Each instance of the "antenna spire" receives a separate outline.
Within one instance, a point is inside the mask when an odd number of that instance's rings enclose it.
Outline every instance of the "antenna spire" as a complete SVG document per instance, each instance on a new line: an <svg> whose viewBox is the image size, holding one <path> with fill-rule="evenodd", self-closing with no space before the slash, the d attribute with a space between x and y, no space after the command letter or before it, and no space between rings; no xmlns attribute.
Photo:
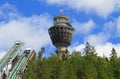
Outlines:
<svg viewBox="0 0 120 79"><path fill-rule="evenodd" d="M63 15L63 8L61 8L60 11L60 15Z"/></svg>

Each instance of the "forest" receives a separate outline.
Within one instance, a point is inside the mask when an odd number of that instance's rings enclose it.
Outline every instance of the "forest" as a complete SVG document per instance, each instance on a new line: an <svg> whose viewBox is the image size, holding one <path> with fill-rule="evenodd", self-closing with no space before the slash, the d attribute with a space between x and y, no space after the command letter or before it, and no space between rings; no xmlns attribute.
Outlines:
<svg viewBox="0 0 120 79"><path fill-rule="evenodd" d="M110 49L111 51L110 57L108 58L104 56L103 57L97 56L97 52L95 50L93 46L91 46L87 41L86 46L84 49L84 53L82 53L79 51L73 51L72 54L65 56L67 57L63 56L61 60L57 55L58 54L51 54L51 56L47 58L42 57L42 55L41 53L39 57L38 55L38 59L34 59L29 62L27 71L23 75L23 79L120 79L120 57L117 56L117 53L115 49L114 48Z"/></svg>

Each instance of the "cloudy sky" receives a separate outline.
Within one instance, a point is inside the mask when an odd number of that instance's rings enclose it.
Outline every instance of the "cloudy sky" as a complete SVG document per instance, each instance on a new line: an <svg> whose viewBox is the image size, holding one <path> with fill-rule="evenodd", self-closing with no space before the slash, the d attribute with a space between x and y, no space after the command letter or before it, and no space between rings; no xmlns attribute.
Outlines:
<svg viewBox="0 0 120 79"><path fill-rule="evenodd" d="M53 20L54 16L56 16L60 14L59 10L61 9L62 7L64 11L63 14L70 17L70 21L72 25L76 30L72 42L71 46L69 47L69 51L76 50L80 51L84 49L85 46L84 46L87 41L93 46L94 46L98 54L98 55L103 56L103 53L105 56L109 56L113 47L115 48L119 56L120 56L120 5L120 0L0 0L0 58L9 50L16 40L20 40L24 42L25 42L25 47L27 47L34 48L38 53L38 51L41 47L45 47L46 49L44 56L49 56L52 51L53 53L56 49L52 44L50 38L48 34L48 28L52 26L53 24Z"/></svg>

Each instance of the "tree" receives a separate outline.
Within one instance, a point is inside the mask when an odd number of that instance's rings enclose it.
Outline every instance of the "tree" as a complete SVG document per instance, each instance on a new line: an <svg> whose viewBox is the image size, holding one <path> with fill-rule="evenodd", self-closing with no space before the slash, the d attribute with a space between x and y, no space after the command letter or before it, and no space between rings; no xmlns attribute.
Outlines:
<svg viewBox="0 0 120 79"><path fill-rule="evenodd" d="M88 41L85 46L86 46L84 50L85 55L86 54L90 54L89 53L91 49L91 46Z"/></svg>
<svg viewBox="0 0 120 79"><path fill-rule="evenodd" d="M45 52L45 48L43 46L39 52L38 57L40 59L41 59L44 52Z"/></svg>
<svg viewBox="0 0 120 79"><path fill-rule="evenodd" d="M111 52L111 55L110 60L106 59L106 57L100 57L96 55L96 52L94 47L92 46L87 42L85 49L85 55L80 55L82 54L78 51L75 51L71 54L67 60L62 60L55 54L51 54L51 56L47 58L43 58L29 62L28 66L28 70L27 73L24 74L24 78L22 79L120 79L120 62L120 58L117 57L117 54L115 49L113 48Z"/></svg>
<svg viewBox="0 0 120 79"><path fill-rule="evenodd" d="M119 73L120 75L120 68L119 70L120 64L120 59L118 58L117 57L117 53L115 49L113 48L112 48L110 56L110 68L111 72L113 75L115 79L120 79Z"/></svg>
<svg viewBox="0 0 120 79"><path fill-rule="evenodd" d="M110 58L112 59L117 58L117 53L115 49L113 48L112 47L111 54L110 53L111 57Z"/></svg>
<svg viewBox="0 0 120 79"><path fill-rule="evenodd" d="M97 56L97 54L95 48L89 44L89 41L88 43L87 41L86 46L84 50L85 55Z"/></svg>

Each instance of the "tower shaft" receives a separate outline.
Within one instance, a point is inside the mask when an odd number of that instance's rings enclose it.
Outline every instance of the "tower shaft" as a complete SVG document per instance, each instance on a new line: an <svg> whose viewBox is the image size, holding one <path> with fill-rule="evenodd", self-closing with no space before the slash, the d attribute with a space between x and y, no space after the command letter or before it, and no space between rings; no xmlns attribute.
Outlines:
<svg viewBox="0 0 120 79"><path fill-rule="evenodd" d="M68 53L67 47L57 47L57 48L56 52L58 56L62 58L62 57L66 57Z"/></svg>

